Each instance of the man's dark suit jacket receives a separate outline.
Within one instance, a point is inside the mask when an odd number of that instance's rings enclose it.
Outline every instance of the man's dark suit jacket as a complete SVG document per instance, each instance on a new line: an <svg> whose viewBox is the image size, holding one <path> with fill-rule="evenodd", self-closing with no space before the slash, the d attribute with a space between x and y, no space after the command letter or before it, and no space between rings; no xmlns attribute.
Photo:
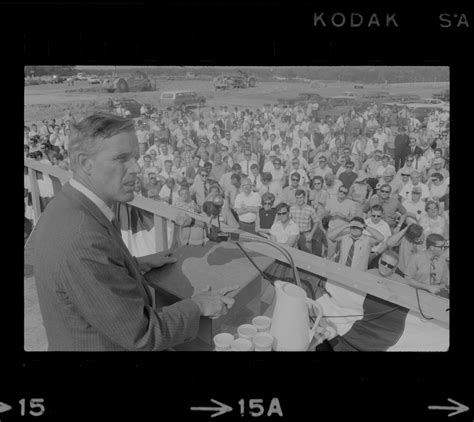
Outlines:
<svg viewBox="0 0 474 422"><path fill-rule="evenodd" d="M419 146L415 146L413 152L412 149L410 146L407 146L406 149L406 155L410 155L419 156L423 155L423 148L422 150Z"/></svg>
<svg viewBox="0 0 474 422"><path fill-rule="evenodd" d="M187 299L157 311L153 309L151 294L139 270L137 261L130 253L118 232L94 203L67 183L49 204L35 228L35 246L34 269L40 307L44 322L50 350L85 351L138 351L163 350L192 339L197 335L200 317L199 307L193 300Z"/></svg>

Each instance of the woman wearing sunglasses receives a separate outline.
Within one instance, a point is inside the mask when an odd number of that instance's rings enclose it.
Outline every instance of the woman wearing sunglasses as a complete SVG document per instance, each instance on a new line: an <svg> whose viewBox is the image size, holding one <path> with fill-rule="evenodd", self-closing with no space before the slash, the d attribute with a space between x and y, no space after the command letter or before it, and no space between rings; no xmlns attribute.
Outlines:
<svg viewBox="0 0 474 422"><path fill-rule="evenodd" d="M269 192L267 192L262 195L262 205L257 214L255 228L256 233L264 237L269 238L270 236L270 230L275 221L277 209L273 207L275 200L275 195Z"/></svg>

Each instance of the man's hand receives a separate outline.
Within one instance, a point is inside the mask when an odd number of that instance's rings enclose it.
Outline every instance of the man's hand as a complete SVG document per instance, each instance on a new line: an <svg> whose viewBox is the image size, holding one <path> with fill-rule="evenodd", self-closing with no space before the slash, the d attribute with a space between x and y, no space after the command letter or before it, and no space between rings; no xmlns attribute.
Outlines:
<svg viewBox="0 0 474 422"><path fill-rule="evenodd" d="M431 286L427 286L427 288L430 293L434 294L438 293L441 289L441 287L436 285L429 285Z"/></svg>
<svg viewBox="0 0 474 422"><path fill-rule="evenodd" d="M211 287L209 287L202 292L198 293L191 298L199 306L202 315L214 319L226 314L228 309L232 307L235 301L231 298L225 296L226 294L239 288L239 285L224 288L216 291L211 291Z"/></svg>
<svg viewBox="0 0 474 422"><path fill-rule="evenodd" d="M176 249L169 249L164 251L158 252L154 254L136 258L138 262L140 271L147 272L154 268L158 268L168 264L177 262L177 258L172 256Z"/></svg>

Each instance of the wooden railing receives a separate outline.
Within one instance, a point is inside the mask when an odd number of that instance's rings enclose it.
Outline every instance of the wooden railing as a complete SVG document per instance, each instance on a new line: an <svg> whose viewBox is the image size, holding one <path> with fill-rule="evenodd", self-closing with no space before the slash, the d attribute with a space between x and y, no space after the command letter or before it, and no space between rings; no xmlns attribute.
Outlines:
<svg viewBox="0 0 474 422"><path fill-rule="evenodd" d="M420 307L424 315L431 317L439 323L446 326L449 324L449 300L429 293L422 290L418 290L419 298L419 304L417 299L416 290L412 287L402 283L352 269L331 261L284 245L280 245L288 251L292 257L296 266L300 269L324 278L330 282L361 294L369 294L420 313ZM140 209L148 211L154 214L154 228L156 251L168 249L167 220L174 220L181 209L165 203L142 197L137 197L128 204ZM28 168L34 215L35 225L41 214L36 171L47 174L53 182L53 188L55 195L73 174L73 173L26 158L24 166ZM245 248L278 260L283 260L280 252L268 245L255 242L245 242ZM192 213L185 211L197 220L209 223L209 218L200 214ZM228 231L240 231L233 229L228 229Z"/></svg>

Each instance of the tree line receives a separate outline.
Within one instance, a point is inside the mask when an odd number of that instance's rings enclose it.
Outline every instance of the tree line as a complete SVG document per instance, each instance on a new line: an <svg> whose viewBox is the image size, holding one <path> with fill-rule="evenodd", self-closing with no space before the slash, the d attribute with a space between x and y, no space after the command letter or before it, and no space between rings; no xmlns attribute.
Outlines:
<svg viewBox="0 0 474 422"><path fill-rule="evenodd" d="M302 78L312 80L334 80L367 83L386 83L425 82L449 82L449 68L440 66L419 66L415 67L399 66L303 66L296 67L272 67L243 68L239 69L254 75L261 80L268 80L280 77L291 79ZM214 67L149 67L141 69L151 77L161 76L186 77L188 72L194 73L198 79L201 75L214 77L224 73L236 73L237 68ZM70 76L77 73L76 66L25 66L25 76L40 76L56 74L62 76ZM119 74L132 73L138 69L117 66L116 70ZM110 75L113 71L104 69L94 69L94 71L83 73L93 73L99 75Z"/></svg>

